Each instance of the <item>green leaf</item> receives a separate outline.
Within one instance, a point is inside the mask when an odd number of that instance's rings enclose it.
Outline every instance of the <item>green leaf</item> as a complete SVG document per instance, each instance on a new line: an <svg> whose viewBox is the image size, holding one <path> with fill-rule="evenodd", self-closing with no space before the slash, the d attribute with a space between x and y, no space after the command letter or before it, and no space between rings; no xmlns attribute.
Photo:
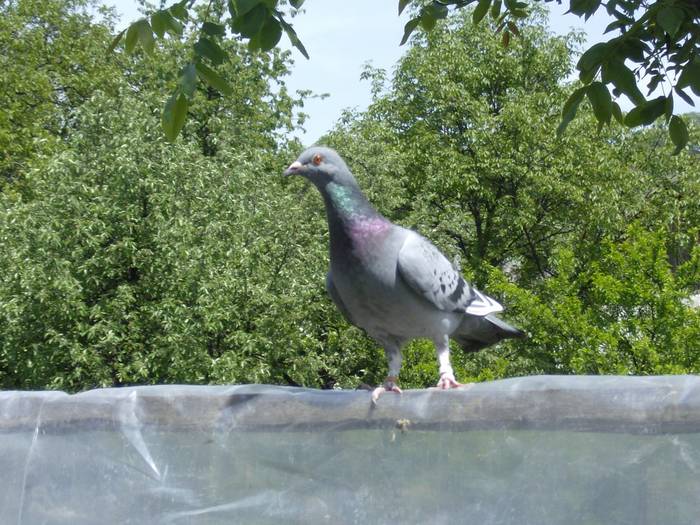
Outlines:
<svg viewBox="0 0 700 525"><path fill-rule="evenodd" d="M128 54L132 54L134 51L139 39L139 34L138 30L137 23L134 23L129 26L126 33L125 44L125 49Z"/></svg>
<svg viewBox="0 0 700 525"><path fill-rule="evenodd" d="M572 121L576 114L578 107L587 91L588 86L584 86L579 88L572 93L565 103L562 110L562 118L557 130L557 137L561 137L570 122Z"/></svg>
<svg viewBox="0 0 700 525"><path fill-rule="evenodd" d="M177 89L166 103L162 115L162 128L168 141L172 142L176 139L183 127L187 116L188 102L184 94Z"/></svg>
<svg viewBox="0 0 700 525"><path fill-rule="evenodd" d="M225 26L216 23L208 22L204 22L202 26L202 31L207 34L215 37L220 36L224 36L226 32Z"/></svg>
<svg viewBox="0 0 700 525"><path fill-rule="evenodd" d="M647 52L648 48L645 42L639 38L632 37L626 34L623 37L619 37L610 42L618 42L617 56L625 57L638 63L644 62L645 53Z"/></svg>
<svg viewBox="0 0 700 525"><path fill-rule="evenodd" d="M266 20L266 21L261 30L250 42L249 45L256 39L255 47L264 51L268 51L274 48L281 39L282 32L282 28L279 22L275 18L271 17Z"/></svg>
<svg viewBox="0 0 700 525"><path fill-rule="evenodd" d="M437 22L436 18L430 14L426 12L421 15L420 19L420 24L422 28L426 31L431 31L435 26Z"/></svg>
<svg viewBox="0 0 700 525"><path fill-rule="evenodd" d="M652 123L659 117L664 114L666 101L666 97L661 96L638 105L629 112L625 117L624 124L629 127L636 127L642 125L648 125Z"/></svg>
<svg viewBox="0 0 700 525"><path fill-rule="evenodd" d="M114 38L107 49L107 54L108 54L112 53L121 40L125 33L126 33L126 29L124 29L114 37Z"/></svg>
<svg viewBox="0 0 700 525"><path fill-rule="evenodd" d="M417 27L421 22L421 18L417 17L410 20L405 24L404 29L404 33L400 43L400 45L404 45L408 40L410 36Z"/></svg>
<svg viewBox="0 0 700 525"><path fill-rule="evenodd" d="M618 103L614 101L612 103L612 114L615 119L619 124L623 124L624 120L621 109Z"/></svg>
<svg viewBox="0 0 700 525"><path fill-rule="evenodd" d="M594 45L585 52L583 54L579 59L576 66L580 73L580 75L590 75L590 72L596 72L597 70L603 62L608 52L607 43L602 42Z"/></svg>
<svg viewBox="0 0 700 525"><path fill-rule="evenodd" d="M502 43L503 47L508 47L509 43L510 43L511 35L510 31L507 30L503 32L502 37Z"/></svg>
<svg viewBox="0 0 700 525"><path fill-rule="evenodd" d="M291 42L302 54L306 59L310 59L308 53L300 40L297 35L291 24L287 23L281 16L278 16L278 19L283 29L287 35Z"/></svg>
<svg viewBox="0 0 700 525"><path fill-rule="evenodd" d="M290 4L296 9L300 9L305 0L290 0Z"/></svg>
<svg viewBox="0 0 700 525"><path fill-rule="evenodd" d="M621 61L611 61L603 64L602 74L603 82L608 83L612 83L620 92L625 94L632 102L638 105L646 100L637 85L636 78L633 72Z"/></svg>
<svg viewBox="0 0 700 525"><path fill-rule="evenodd" d="M193 45L195 53L200 56L208 58L214 65L218 65L222 63L226 60L227 56L226 52L215 42L205 37L200 37L199 41Z"/></svg>
<svg viewBox="0 0 700 525"><path fill-rule="evenodd" d="M271 16L270 10L262 3L256 6L245 14L234 19L232 26L232 29L236 32L247 38L253 38L262 28L267 19Z"/></svg>
<svg viewBox="0 0 700 525"><path fill-rule="evenodd" d="M245 15L252 10L262 3L261 0L232 0L237 16L240 17Z"/></svg>
<svg viewBox="0 0 700 525"><path fill-rule="evenodd" d="M692 98L683 91L677 87L673 89L675 90L675 92L687 103L694 108L695 104Z"/></svg>
<svg viewBox="0 0 700 525"><path fill-rule="evenodd" d="M169 8L170 13L176 18L182 21L187 21L188 17L188 12L186 6L187 1L182 1L176 4L175 4Z"/></svg>
<svg viewBox="0 0 700 525"><path fill-rule="evenodd" d="M196 69L195 64L189 63L182 69L179 81L180 86L183 93L190 99L194 93L197 83L197 73Z"/></svg>
<svg viewBox="0 0 700 525"><path fill-rule="evenodd" d="M232 88L228 82L221 76L212 69L199 61L196 65L197 74L208 84L225 95L231 95L233 92Z"/></svg>
<svg viewBox="0 0 700 525"><path fill-rule="evenodd" d="M411 0L399 0L398 7L398 15L400 16Z"/></svg>
<svg viewBox="0 0 700 525"><path fill-rule="evenodd" d="M570 12L571 12L579 16L585 15L585 20L587 20L598 8L600 6L601 0L571 0L570 5Z"/></svg>
<svg viewBox="0 0 700 525"><path fill-rule="evenodd" d="M447 17L449 12L448 13L448 8L439 1L434 0L432 3L424 8L424 11L428 13L436 19L443 19Z"/></svg>
<svg viewBox="0 0 700 525"><path fill-rule="evenodd" d="M491 7L490 13L490 17L495 20L499 17L502 5L502 1L500 0L494 0Z"/></svg>
<svg viewBox="0 0 700 525"><path fill-rule="evenodd" d="M687 63L683 68L681 74L677 83L676 88L681 89L688 87L698 96L700 96L700 58L695 57L693 61Z"/></svg>
<svg viewBox="0 0 700 525"><path fill-rule="evenodd" d="M608 32L619 29L625 25L627 25L625 23L619 20L617 20L612 22L605 28L604 33L608 33Z"/></svg>
<svg viewBox="0 0 700 525"><path fill-rule="evenodd" d="M162 11L163 15L163 20L165 23L167 32L176 37L181 35L183 31L183 27L181 23L172 16L169 11Z"/></svg>
<svg viewBox="0 0 700 525"><path fill-rule="evenodd" d="M487 13L491 5L491 0L479 0L477 5L473 12L472 18L473 24L477 25L484 17Z"/></svg>
<svg viewBox="0 0 700 525"><path fill-rule="evenodd" d="M589 70L581 71L579 74L579 79L583 84L587 84L591 82L597 76L599 68L597 66Z"/></svg>
<svg viewBox="0 0 700 525"><path fill-rule="evenodd" d="M681 25L685 19L685 14L684 10L678 7L671 6L667 6L660 9L656 17L656 21L660 25L662 29L672 37L676 35Z"/></svg>
<svg viewBox="0 0 700 525"><path fill-rule="evenodd" d="M163 38L167 29L167 25L165 19L166 14L170 16L167 11L157 11L151 15L151 24L153 31L159 38Z"/></svg>
<svg viewBox="0 0 700 525"><path fill-rule="evenodd" d="M676 155L687 145L689 138L688 130L684 120L680 117L674 114L669 121L669 135L676 148L673 154Z"/></svg>
<svg viewBox="0 0 700 525"><path fill-rule="evenodd" d="M651 95L656 89L660 83L665 78L661 75L659 74L655 74L647 85L648 93L647 91L647 96Z"/></svg>
<svg viewBox="0 0 700 525"><path fill-rule="evenodd" d="M594 114L599 123L609 124L612 114L612 99L607 87L600 82L595 81L590 84L586 93L593 109Z"/></svg>
<svg viewBox="0 0 700 525"><path fill-rule="evenodd" d="M437 20L446 18L448 14L448 10L447 7L435 1L434 2L424 7L421 12L420 21L421 26L425 31L430 31L435 27Z"/></svg>
<svg viewBox="0 0 700 525"><path fill-rule="evenodd" d="M673 114L674 104L673 96L671 92L666 98L664 108L664 112L666 120L669 121Z"/></svg>
<svg viewBox="0 0 700 525"><path fill-rule="evenodd" d="M143 19L136 23L137 27L139 41L142 47L147 54L152 55L154 51L155 42L152 29L150 25L147 20Z"/></svg>

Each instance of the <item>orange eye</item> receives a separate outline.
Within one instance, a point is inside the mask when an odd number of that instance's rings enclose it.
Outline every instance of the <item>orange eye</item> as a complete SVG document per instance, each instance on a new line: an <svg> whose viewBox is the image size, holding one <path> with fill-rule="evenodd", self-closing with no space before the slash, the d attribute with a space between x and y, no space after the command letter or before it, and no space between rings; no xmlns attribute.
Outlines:
<svg viewBox="0 0 700 525"><path fill-rule="evenodd" d="M316 154L312 159L312 162L315 166L319 166L323 160L321 155L320 154Z"/></svg>

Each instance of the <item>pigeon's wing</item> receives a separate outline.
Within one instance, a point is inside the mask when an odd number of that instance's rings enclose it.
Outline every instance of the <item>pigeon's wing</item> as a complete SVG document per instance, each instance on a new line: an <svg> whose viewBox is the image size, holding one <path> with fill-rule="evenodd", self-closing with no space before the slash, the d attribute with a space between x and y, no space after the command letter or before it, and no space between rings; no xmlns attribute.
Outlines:
<svg viewBox="0 0 700 525"><path fill-rule="evenodd" d="M334 302L341 313L345 318L349 322L354 325L355 324L349 312L345 306L336 289L332 279L332 275L330 271L326 275L326 289L333 302Z"/></svg>
<svg viewBox="0 0 700 525"><path fill-rule="evenodd" d="M502 311L502 306L497 302L469 285L441 252L429 241L416 233L412 233L406 239L398 254L398 268L400 275L413 290L435 305L439 309L444 311L466 313L479 316L483 316Z"/></svg>

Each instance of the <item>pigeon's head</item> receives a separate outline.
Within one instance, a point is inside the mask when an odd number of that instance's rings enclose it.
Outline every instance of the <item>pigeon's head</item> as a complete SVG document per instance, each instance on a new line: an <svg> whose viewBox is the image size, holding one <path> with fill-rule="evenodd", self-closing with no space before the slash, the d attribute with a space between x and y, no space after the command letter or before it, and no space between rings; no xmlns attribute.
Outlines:
<svg viewBox="0 0 700 525"><path fill-rule="evenodd" d="M319 146L313 146L304 151L284 172L284 176L295 175L299 175L308 179L312 182L318 185L323 186L329 182L345 183L344 182L355 183L354 179L343 159L339 156L337 152L330 148Z"/></svg>

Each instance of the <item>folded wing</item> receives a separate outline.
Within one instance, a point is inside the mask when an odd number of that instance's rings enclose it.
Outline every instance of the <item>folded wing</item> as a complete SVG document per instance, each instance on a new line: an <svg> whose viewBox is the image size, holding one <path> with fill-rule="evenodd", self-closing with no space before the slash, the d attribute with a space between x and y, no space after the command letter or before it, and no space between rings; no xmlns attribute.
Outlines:
<svg viewBox="0 0 700 525"><path fill-rule="evenodd" d="M412 289L443 311L466 313L471 315L484 316L502 311L503 307L496 301L469 285L441 252L429 241L416 233L412 233L407 238L399 252L398 259L398 266L399 274Z"/></svg>

